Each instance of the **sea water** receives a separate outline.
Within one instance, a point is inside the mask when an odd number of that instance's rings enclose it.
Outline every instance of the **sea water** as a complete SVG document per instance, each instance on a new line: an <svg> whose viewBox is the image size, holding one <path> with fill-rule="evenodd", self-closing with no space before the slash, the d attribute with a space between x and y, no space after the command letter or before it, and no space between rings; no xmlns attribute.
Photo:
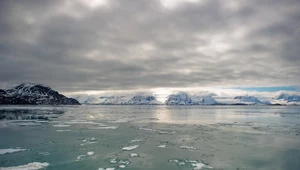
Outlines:
<svg viewBox="0 0 300 170"><path fill-rule="evenodd" d="M0 170L33 170L38 169L61 170L111 170L115 169L144 170L197 170L201 169L230 170L300 170L300 107L294 106L102 106L71 106L57 107L35 106L0 106Z"/></svg>

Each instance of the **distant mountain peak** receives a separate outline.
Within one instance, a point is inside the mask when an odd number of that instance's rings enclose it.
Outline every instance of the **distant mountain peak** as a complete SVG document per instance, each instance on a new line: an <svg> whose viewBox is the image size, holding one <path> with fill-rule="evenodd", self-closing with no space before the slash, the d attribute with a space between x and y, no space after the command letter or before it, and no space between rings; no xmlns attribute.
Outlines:
<svg viewBox="0 0 300 170"><path fill-rule="evenodd" d="M276 96L275 96L271 102L274 104L280 104L295 105L300 105L300 95L288 93L280 93Z"/></svg>
<svg viewBox="0 0 300 170"><path fill-rule="evenodd" d="M241 103L248 104L262 104L262 102L255 97L253 96L246 95L244 96L238 96L234 97L234 100Z"/></svg>

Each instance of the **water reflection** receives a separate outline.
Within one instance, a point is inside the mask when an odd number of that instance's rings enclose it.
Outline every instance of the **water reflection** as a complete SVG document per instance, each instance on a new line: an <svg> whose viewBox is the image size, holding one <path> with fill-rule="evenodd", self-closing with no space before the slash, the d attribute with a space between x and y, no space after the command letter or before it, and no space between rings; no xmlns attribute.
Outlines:
<svg viewBox="0 0 300 170"><path fill-rule="evenodd" d="M14 109L4 109L0 110L0 120L49 120L52 118L56 118L64 113L64 111L62 110L55 110L57 109L52 110L46 109L47 110L39 109L20 109L16 108Z"/></svg>

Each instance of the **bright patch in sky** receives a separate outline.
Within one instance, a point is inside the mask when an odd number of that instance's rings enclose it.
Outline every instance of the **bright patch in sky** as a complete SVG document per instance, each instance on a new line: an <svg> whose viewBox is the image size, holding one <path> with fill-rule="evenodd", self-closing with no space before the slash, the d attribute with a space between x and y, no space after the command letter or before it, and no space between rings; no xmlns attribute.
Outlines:
<svg viewBox="0 0 300 170"><path fill-rule="evenodd" d="M236 87L231 89L235 89L248 91L252 91L265 92L270 92L285 91L300 91L300 87L292 86L278 86L276 87Z"/></svg>
<svg viewBox="0 0 300 170"><path fill-rule="evenodd" d="M187 3L185 2L192 3L196 3L200 1L198 0L161 0L161 3L165 8L172 9L177 7L183 3Z"/></svg>
<svg viewBox="0 0 300 170"><path fill-rule="evenodd" d="M108 1L106 0L78 0L83 3L89 7L92 8L96 8L102 6L107 5Z"/></svg>

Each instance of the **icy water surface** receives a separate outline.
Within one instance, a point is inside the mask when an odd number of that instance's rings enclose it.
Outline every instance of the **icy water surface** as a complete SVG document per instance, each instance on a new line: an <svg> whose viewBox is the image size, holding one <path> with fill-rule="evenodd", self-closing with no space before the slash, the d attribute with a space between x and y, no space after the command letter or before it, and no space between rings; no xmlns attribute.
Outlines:
<svg viewBox="0 0 300 170"><path fill-rule="evenodd" d="M52 170L110 170L114 169L145 170L197 170L201 169L230 170L300 170L300 107L268 106L174 106L75 106L68 107L0 106L0 170L16 169L21 170L47 169Z"/></svg>

